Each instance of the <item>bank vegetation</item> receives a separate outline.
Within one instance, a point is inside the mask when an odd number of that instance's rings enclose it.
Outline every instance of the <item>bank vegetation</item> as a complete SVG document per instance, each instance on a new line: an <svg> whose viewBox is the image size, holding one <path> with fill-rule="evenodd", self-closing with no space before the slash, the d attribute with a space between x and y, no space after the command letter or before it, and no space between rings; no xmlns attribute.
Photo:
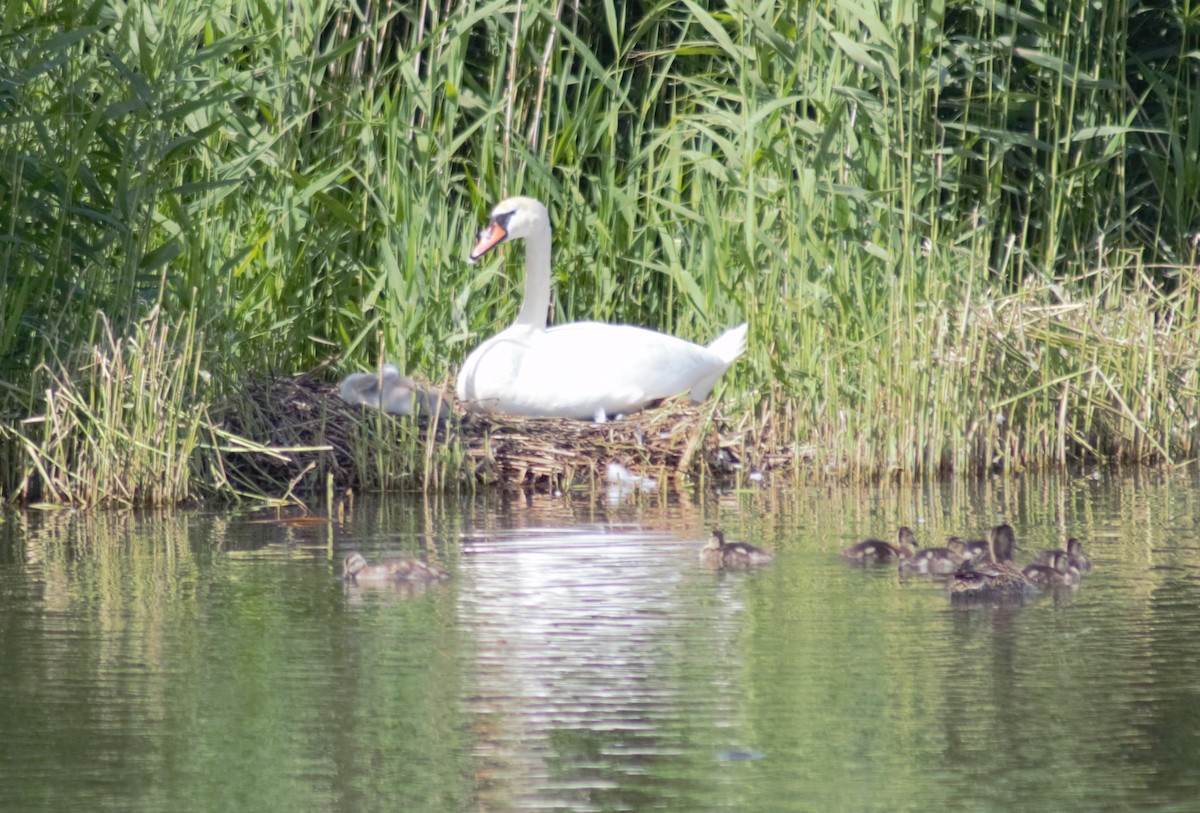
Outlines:
<svg viewBox="0 0 1200 813"><path fill-rule="evenodd" d="M702 342L747 318L749 350L718 386L716 401L677 417L694 451L659 451L633 423L596 447L580 427L518 426L518 437L677 474L681 481L959 476L1098 464L1182 465L1197 458L1200 349L1200 21L1183 3L822 2L547 0L300 0L290 3L43 0L6 4L0 28L0 486L6 499L81 504L154 504L342 488L469 488L515 476L533 483L529 466L486 460L496 425L454 423L438 432L337 405L337 378L387 362L435 384L450 382L467 351L513 319L520 299L519 250L474 267L463 258L491 203L516 192L545 200L555 221L555 318L637 323ZM534 455L520 440L509 454Z"/></svg>

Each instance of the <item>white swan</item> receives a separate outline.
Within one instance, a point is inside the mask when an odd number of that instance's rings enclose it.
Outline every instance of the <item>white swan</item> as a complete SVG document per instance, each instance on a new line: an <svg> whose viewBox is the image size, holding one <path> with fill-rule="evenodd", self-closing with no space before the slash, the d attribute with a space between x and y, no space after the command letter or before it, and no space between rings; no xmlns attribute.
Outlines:
<svg viewBox="0 0 1200 813"><path fill-rule="evenodd" d="M471 410L518 415L604 420L608 417L635 412L660 399L687 392L695 403L706 399L720 376L744 350L748 325L744 323L727 331L706 347L640 327L592 322L577 322L546 328L551 291L550 245L551 229L547 211L541 203L529 197L513 197L498 203L470 256L472 263L505 240L525 239L526 246L524 299L515 323L482 343L467 357L457 379L458 399Z"/></svg>

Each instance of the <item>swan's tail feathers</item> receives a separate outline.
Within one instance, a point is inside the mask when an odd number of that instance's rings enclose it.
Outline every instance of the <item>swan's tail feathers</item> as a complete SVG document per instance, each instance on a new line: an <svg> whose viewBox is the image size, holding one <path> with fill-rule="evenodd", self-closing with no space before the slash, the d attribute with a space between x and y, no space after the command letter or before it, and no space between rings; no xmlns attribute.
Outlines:
<svg viewBox="0 0 1200 813"><path fill-rule="evenodd" d="M716 354L728 365L738 358L745 351L748 328L748 323L743 323L736 327L729 329L708 345L708 349Z"/></svg>
<svg viewBox="0 0 1200 813"><path fill-rule="evenodd" d="M726 331L706 347L721 360L720 366L715 366L693 384L689 394L692 401L698 403L704 401L711 392L718 379L725 370L745 351L748 323L742 324Z"/></svg>

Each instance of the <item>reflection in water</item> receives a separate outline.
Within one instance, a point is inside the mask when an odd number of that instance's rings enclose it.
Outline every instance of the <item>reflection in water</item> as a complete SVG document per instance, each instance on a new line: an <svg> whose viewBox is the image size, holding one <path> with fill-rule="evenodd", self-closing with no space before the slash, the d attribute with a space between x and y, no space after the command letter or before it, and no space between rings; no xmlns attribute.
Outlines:
<svg viewBox="0 0 1200 813"><path fill-rule="evenodd" d="M1191 809L1200 792L1194 757L1200 747L1200 638L1200 483L1195 476L1140 475L1120 482L1048 478L886 489L818 489L740 494L713 504L652 494L610 503L604 491L562 499L494 494L470 500L356 502L343 520L308 526L249 522L247 517L197 514L10 514L0 528L0 809L253 810L734 810ZM882 568L842 567L837 551L856 540L908 523L926 545L1000 523L1015 526L1021 563L1078 535L1096 564L1077 591L1045 594L1018 605L952 607L944 584ZM340 580L340 558L352 549L374 558L415 555L448 571L452 578L419 591L348 589ZM700 568L696 553L716 525L778 553L761 572L722 574Z"/></svg>
<svg viewBox="0 0 1200 813"><path fill-rule="evenodd" d="M684 647L703 636L709 646L735 633L739 603L726 590L713 615L695 608L685 595L701 590L711 593L714 579L697 568L696 543L654 533L588 528L512 532L464 540L463 619L475 631L477 686L471 705L479 741L475 749L490 779L484 800L502 809L608 809L640 806L652 792L644 777L656 773L668 774L688 749L680 718L681 707L697 717L720 719L732 728L735 710L725 690L690 692L677 673ZM685 789L658 786L657 793L685 795Z"/></svg>

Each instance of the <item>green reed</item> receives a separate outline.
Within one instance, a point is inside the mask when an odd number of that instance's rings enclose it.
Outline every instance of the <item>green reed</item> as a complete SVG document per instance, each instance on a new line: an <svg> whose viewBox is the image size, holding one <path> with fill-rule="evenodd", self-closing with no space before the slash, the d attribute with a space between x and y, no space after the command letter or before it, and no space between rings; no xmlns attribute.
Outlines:
<svg viewBox="0 0 1200 813"><path fill-rule="evenodd" d="M77 371L59 361L87 356L97 318L112 326L111 346L136 339L147 314L159 311L173 335L194 337L179 363L209 372L210 384L149 402L203 417L236 402L246 380L313 369L340 356L335 375L388 362L435 381L449 380L470 347L512 319L520 296L519 249L475 268L463 256L488 207L506 194L531 194L548 202L555 224L556 318L633 322L704 342L743 318L752 322L749 351L717 391L737 421L817 459L794 470L861 478L1040 467L1084 459L1186 462L1196 455L1197 220L1200 210L1200 135L1194 29L1169 12L1075 1L1049 8L992 2L868 4L688 0L648 5L602 0L467 0L368 5L319 0L270 7L238 1L110 4L60 0L37 8L13 5L0 22L0 188L7 203L0 254L4 493L25 495L34 447L66 472L104 467L74 456L95 444L97 458L129 453L83 420L71 442L32 435L21 419L54 413L42 382L49 373L74 382ZM194 458L233 443L202 417L180 448L189 476L222 491L224 460ZM463 481L450 446L434 455L410 441L410 453L438 463L442 485ZM195 492L175 474L172 488L126 490L165 502ZM375 488L429 473L409 474L363 471Z"/></svg>
<svg viewBox="0 0 1200 813"><path fill-rule="evenodd" d="M135 326L131 336L117 338L106 319L93 323L94 344L61 361L44 364L34 371L33 379L42 396L40 413L31 415L12 428L2 428L5 438L24 453L23 476L13 489L17 499L90 505L174 504L190 499L201 447L212 442L214 428L202 405L206 373L200 369L194 322L187 322L180 333L172 332L156 312Z"/></svg>

